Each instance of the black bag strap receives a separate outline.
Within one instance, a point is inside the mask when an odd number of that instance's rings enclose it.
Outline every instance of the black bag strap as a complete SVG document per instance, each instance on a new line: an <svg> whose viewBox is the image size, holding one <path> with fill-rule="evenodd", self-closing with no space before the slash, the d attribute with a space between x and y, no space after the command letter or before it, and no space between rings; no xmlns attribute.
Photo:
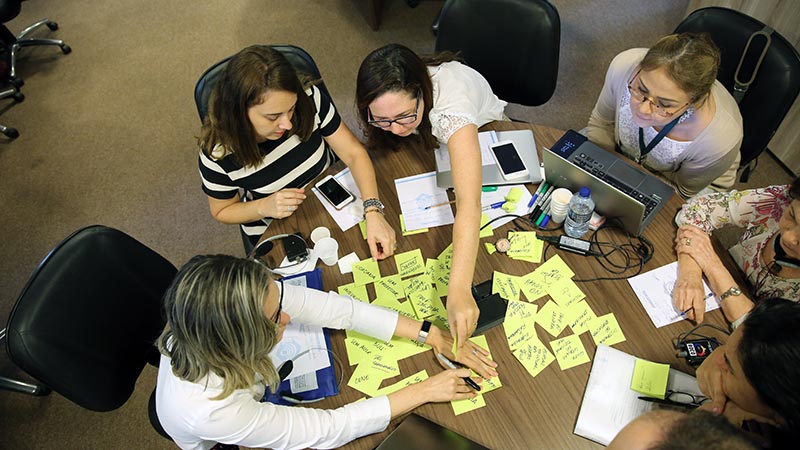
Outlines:
<svg viewBox="0 0 800 450"><path fill-rule="evenodd" d="M771 27L765 26L763 29L751 34L747 42L734 75L734 83L733 96L738 105L740 104L750 86L755 79L761 64L771 44L771 36L774 31ZM761 52L752 69L749 80L745 81L740 80L740 76L744 63L747 58L750 47L754 40L757 36L763 36L765 41Z"/></svg>

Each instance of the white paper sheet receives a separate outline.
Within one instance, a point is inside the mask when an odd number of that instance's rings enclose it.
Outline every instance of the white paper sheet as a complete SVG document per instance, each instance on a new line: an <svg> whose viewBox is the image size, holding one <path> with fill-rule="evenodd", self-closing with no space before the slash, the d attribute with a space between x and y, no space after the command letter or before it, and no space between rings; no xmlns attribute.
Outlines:
<svg viewBox="0 0 800 450"><path fill-rule="evenodd" d="M498 186L497 190L493 192L482 192L481 197L481 205L490 205L498 202L505 201L506 196L512 188L520 188L523 192L521 197L513 214L523 216L527 216L529 208L527 206L532 196L527 188L522 184L510 185ZM503 215L508 214L501 208L484 211L490 220ZM495 229L513 220L513 218L509 217L492 222L491 227Z"/></svg>
<svg viewBox="0 0 800 450"><path fill-rule="evenodd" d="M363 201L359 190L351 173L349 168L346 168L332 177L336 180L352 193L356 197L354 201L344 207L340 210L336 210L314 186L312 191L335 221L342 231L345 231L363 220Z"/></svg>
<svg viewBox="0 0 800 450"><path fill-rule="evenodd" d="M394 180L405 224L408 231L451 224L455 221L451 205L446 205L425 209L429 206L444 203L449 201L446 190L438 187L436 182L435 171Z"/></svg>
<svg viewBox="0 0 800 450"><path fill-rule="evenodd" d="M608 445L618 432L636 417L653 409L655 404L637 398L642 395L630 388L636 357L601 344L597 349L575 428L574 433L604 445ZM695 378L671 368L666 389L695 394L701 394Z"/></svg>
<svg viewBox="0 0 800 450"><path fill-rule="evenodd" d="M672 294L677 277L677 261L628 279L629 283L639 299L657 329L658 328L684 320L679 311L674 308L672 301ZM721 306L704 280L703 284L706 295L706 312L717 309Z"/></svg>
<svg viewBox="0 0 800 450"><path fill-rule="evenodd" d="M286 327L283 337L277 345L269 355L277 368L284 362L291 359L293 363L293 369L287 378L292 378L311 373L330 366L330 360L324 335L321 327L290 322Z"/></svg>

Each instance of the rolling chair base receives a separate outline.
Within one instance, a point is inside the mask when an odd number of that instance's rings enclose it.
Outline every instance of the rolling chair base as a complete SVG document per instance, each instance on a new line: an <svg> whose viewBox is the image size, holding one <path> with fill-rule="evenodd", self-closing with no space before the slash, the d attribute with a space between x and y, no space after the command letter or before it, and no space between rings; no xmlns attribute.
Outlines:
<svg viewBox="0 0 800 450"><path fill-rule="evenodd" d="M5 90L0 91L0 99L4 99L10 97L14 99L14 101L18 103L23 101L25 98L24 94L20 93L17 86L13 86ZM13 140L19 137L19 133L16 128L8 127L0 125L0 132L9 138Z"/></svg>
<svg viewBox="0 0 800 450"><path fill-rule="evenodd" d="M22 80L16 77L16 59L19 49L25 47L43 45L50 45L59 46L63 54L70 54L71 48L61 40L51 39L35 39L27 38L27 36L36 29L44 25L46 25L50 30L54 31L58 29L58 23L47 19L44 19L24 29L16 38L15 42L10 45L10 73L9 82L17 87L21 87L24 83Z"/></svg>

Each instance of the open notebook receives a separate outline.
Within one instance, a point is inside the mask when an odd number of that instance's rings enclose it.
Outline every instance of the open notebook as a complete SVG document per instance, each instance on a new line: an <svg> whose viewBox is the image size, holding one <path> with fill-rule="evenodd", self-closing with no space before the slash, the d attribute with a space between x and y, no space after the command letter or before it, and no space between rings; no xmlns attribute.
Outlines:
<svg viewBox="0 0 800 450"><path fill-rule="evenodd" d="M630 389L636 357L608 346L600 345L597 349L575 428L574 433L604 445L608 445L618 432L636 417L653 409L656 404L638 399L641 394ZM670 368L666 389L701 395L695 377Z"/></svg>

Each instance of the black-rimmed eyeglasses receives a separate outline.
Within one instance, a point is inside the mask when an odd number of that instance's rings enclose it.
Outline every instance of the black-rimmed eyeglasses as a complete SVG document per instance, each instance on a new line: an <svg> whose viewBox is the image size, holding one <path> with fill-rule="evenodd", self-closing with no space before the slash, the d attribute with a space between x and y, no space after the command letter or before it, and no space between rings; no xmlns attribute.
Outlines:
<svg viewBox="0 0 800 450"><path fill-rule="evenodd" d="M680 391L667 390L664 399L660 399L651 397L638 397L639 399L651 402L687 408L696 408L710 401L710 399L702 395L689 393Z"/></svg>
<svg viewBox="0 0 800 450"><path fill-rule="evenodd" d="M277 324L275 325L280 325L282 310L282 306L284 294L284 286L282 278L281 280L278 280L280 286L279 303L276 315L274 319L272 320Z"/></svg>
<svg viewBox="0 0 800 450"><path fill-rule="evenodd" d="M416 102L413 114L398 117L390 120L388 119L374 120L370 109L367 107L368 119L367 123L371 125L382 129L386 129L391 127L394 122L400 125L409 125L413 123L417 120L419 106L420 104L421 92L419 92L416 98Z"/></svg>

